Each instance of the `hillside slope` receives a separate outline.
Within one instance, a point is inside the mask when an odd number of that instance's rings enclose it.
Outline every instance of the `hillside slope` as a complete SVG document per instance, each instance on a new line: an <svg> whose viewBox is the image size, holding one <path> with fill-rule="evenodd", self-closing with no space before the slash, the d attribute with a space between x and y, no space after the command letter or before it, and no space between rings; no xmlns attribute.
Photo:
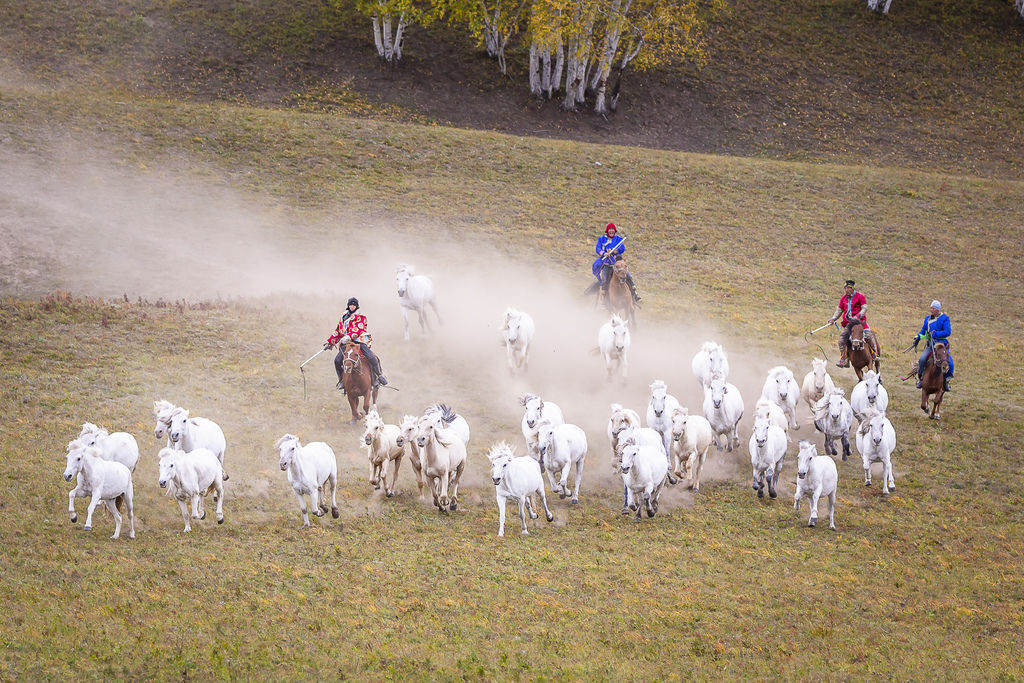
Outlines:
<svg viewBox="0 0 1024 683"><path fill-rule="evenodd" d="M448 29L413 27L406 41L406 58L396 70L378 65L366 19L321 0L231 2L210 0L90 2L54 6L41 0L1 0L0 5L0 63L46 80L97 78L100 83L150 94L340 111L358 115L430 121L521 134L719 154L805 160L840 161L1018 178L1024 176L1024 95L1018 74L1024 59L1024 25L1003 0L979 0L966 5L908 0L897 4L889 17L875 17L853 0L797 0L783 4L733 0L709 31L708 65L701 70L688 66L646 74L627 74L620 109L607 120L586 113L568 114L530 97L525 86L525 46L512 44L507 79L463 37Z"/></svg>

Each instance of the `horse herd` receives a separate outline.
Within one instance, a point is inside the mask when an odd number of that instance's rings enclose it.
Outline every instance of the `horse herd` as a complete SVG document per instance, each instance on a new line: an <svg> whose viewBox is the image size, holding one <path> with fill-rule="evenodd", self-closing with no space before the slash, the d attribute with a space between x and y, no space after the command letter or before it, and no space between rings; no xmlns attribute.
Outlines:
<svg viewBox="0 0 1024 683"><path fill-rule="evenodd" d="M753 409L754 425L748 444L754 490L758 498L777 498L777 484L798 422L796 409L801 400L809 406L816 429L823 434L824 455L808 440L798 442L795 510L806 496L810 499L809 527L816 525L819 497L829 499L829 527L833 528L838 470L831 456L840 454L834 442L841 441L843 461L851 454L850 431L856 417L856 444L862 459L865 485L871 485L871 464L882 463L882 494L895 490L891 459L896 445L895 430L886 416L888 394L877 373L869 370L847 398L828 374L825 360L816 359L800 384L785 365L770 369ZM738 388L728 380L730 369L726 351L716 342L705 342L690 364L704 397L698 414L679 403L662 380L653 381L643 424L637 411L612 403L606 431L614 472L622 478L622 514L655 516L664 487L682 481L697 493L711 445L729 453L740 446L738 427L746 406ZM504 535L506 501L511 498L518 504L522 534L528 534L527 517L538 518L533 498L538 496L548 521L554 519L545 494L544 472L551 492L578 504L589 445L584 429L565 420L561 407L533 393L520 397L525 454L517 456L507 440L492 445L488 453L499 512L499 536ZM422 500L427 486L434 506L443 513L459 509L458 490L467 465L470 430L466 419L444 404L434 404L419 415L405 415L399 424L386 424L374 405L365 413L362 439L371 469L370 483L392 498L403 457L408 456ZM223 522L225 434L216 423L162 399L154 403L155 435L168 441L159 454L159 486L178 502L187 533L191 519L205 519L204 497L213 494L218 524ZM135 538L132 476L140 454L135 437L123 432L112 433L86 422L77 438L68 444L65 480L78 479L68 498L71 522L76 522L75 497L90 497L85 529L91 529L93 511L102 502L115 519L114 539L120 537L122 505L128 516L130 538ZM301 443L297 436L285 434L276 441L280 464L297 499L305 528L310 525L309 514L339 516L337 501L338 469L334 450L324 442ZM510 373L526 373L535 325L528 313L508 308L502 329ZM597 352L603 357L609 378L628 372L629 323L615 313L599 330ZM425 329L424 306L434 304L433 284L404 265L397 275L401 311L416 310Z"/></svg>

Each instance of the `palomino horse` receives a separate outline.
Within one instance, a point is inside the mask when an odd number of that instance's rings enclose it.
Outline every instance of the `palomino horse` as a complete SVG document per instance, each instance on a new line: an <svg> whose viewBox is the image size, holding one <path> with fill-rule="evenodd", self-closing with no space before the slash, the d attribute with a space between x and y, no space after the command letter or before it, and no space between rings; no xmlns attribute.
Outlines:
<svg viewBox="0 0 1024 683"><path fill-rule="evenodd" d="M617 314L624 320L628 320L632 327L636 327L635 316L635 305L627 282L628 272L624 260L620 259L614 264L607 288L606 299L607 307L610 313Z"/></svg>
<svg viewBox="0 0 1024 683"><path fill-rule="evenodd" d="M873 362L875 372L880 374L880 361L873 348L865 341L863 323L855 322L848 327L850 332L848 358L851 366L855 371L859 381L863 379L864 368L870 368ZM878 343L876 335L875 340L876 347Z"/></svg>
<svg viewBox="0 0 1024 683"><path fill-rule="evenodd" d="M932 352L927 360L922 377L922 393L921 408L926 414L930 412L927 406L929 396L934 395L930 419L940 420L940 407L944 393L944 375L949 370L948 347L945 343L937 343L932 345Z"/></svg>
<svg viewBox="0 0 1024 683"><path fill-rule="evenodd" d="M359 344L352 342L346 342L343 363L343 387L347 396L352 414L349 424L355 424L361 417L358 408L359 398L363 399L363 415L369 412L370 408L375 405L378 391L378 387L372 386L371 371L368 361L362 353Z"/></svg>

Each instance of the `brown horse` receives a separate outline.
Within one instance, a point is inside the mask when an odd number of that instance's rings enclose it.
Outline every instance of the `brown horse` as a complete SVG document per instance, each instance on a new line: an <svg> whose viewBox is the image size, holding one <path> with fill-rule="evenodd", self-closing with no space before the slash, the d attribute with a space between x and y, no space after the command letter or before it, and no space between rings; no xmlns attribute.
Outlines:
<svg viewBox="0 0 1024 683"><path fill-rule="evenodd" d="M356 423L376 402L378 387L372 386L371 371L368 361L361 351L359 344L352 342L347 342L345 346L343 365L343 387L347 396L352 414L349 424ZM359 414L358 405L360 397L363 399L363 414Z"/></svg>
<svg viewBox="0 0 1024 683"><path fill-rule="evenodd" d="M858 381L863 380L863 373L865 368L870 368L873 362L875 372L880 374L880 361L869 343L865 340L863 323L859 322L852 322L848 328L850 332L848 348L848 359L858 378ZM877 344L877 335L875 343Z"/></svg>
<svg viewBox="0 0 1024 683"><path fill-rule="evenodd" d="M635 328L635 304L627 282L628 272L624 260L620 259L614 264L607 289L606 298L607 307L610 313L617 314L624 320L628 320L631 326Z"/></svg>
<svg viewBox="0 0 1024 683"><path fill-rule="evenodd" d="M944 393L944 375L949 370L948 347L945 343L938 343L932 345L932 352L927 359L922 378L922 394L921 409L927 414L929 410L927 405L929 396L934 395L930 419L940 420L940 407Z"/></svg>

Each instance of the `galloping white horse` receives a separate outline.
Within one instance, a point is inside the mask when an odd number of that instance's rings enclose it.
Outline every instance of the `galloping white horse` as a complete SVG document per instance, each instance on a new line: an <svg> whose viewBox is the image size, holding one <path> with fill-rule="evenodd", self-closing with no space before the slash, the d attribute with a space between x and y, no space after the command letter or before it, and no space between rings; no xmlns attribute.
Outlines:
<svg viewBox="0 0 1024 683"><path fill-rule="evenodd" d="M631 339L627 321L620 318L617 314L613 314L610 320L603 324L599 330L598 339L599 351L605 361L608 381L612 380L615 371L621 370L622 380L626 379L628 375L628 352L630 347Z"/></svg>
<svg viewBox="0 0 1024 683"><path fill-rule="evenodd" d="M507 359L510 373L515 374L519 372L524 372L528 369L529 351L535 329L534 321L530 315L512 308L508 308L505 313L504 324L502 331L506 347Z"/></svg>
<svg viewBox="0 0 1024 683"><path fill-rule="evenodd" d="M413 265L403 264L398 267L396 274L397 291L404 323L404 338L407 342L410 338L408 313L410 309L416 311L421 328L424 333L431 330L425 307L429 304L433 310L439 324L443 324L437 309L433 282L429 277L422 275L415 275Z"/></svg>
<svg viewBox="0 0 1024 683"><path fill-rule="evenodd" d="M716 374L720 375L723 379L727 379L729 372L729 364L722 346L712 340L704 343L693 359L691 365L694 374L703 389L710 387L711 381Z"/></svg>

